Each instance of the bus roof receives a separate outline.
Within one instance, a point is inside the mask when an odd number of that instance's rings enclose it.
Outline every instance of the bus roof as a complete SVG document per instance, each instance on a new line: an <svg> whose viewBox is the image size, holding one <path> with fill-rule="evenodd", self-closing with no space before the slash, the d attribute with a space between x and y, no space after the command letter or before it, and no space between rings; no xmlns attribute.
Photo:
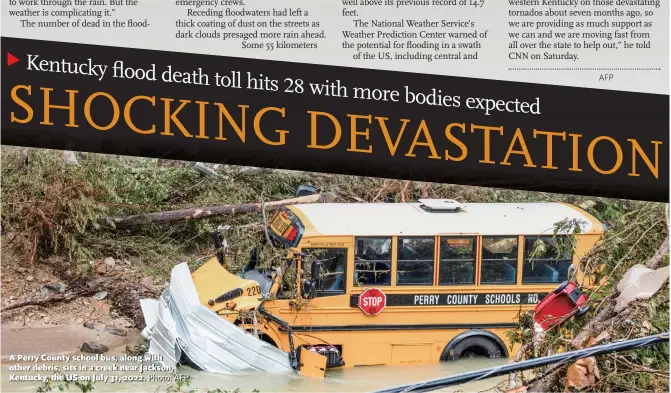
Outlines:
<svg viewBox="0 0 671 393"><path fill-rule="evenodd" d="M550 235L554 233L556 223L566 220L577 220L580 224L582 233L603 233L604 227L594 216L579 208L568 204L558 203L463 203L453 210L431 211L429 203L324 203L293 205L288 207L303 223L305 227L304 236L424 236L469 234L480 235Z"/></svg>

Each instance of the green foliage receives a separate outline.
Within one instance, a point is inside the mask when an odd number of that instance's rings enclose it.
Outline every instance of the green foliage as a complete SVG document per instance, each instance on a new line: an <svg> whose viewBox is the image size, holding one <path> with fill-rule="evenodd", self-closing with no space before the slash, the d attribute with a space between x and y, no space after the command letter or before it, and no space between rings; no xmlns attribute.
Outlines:
<svg viewBox="0 0 671 393"><path fill-rule="evenodd" d="M48 151L22 150L3 148L2 173L2 222L3 230L14 234L11 240L25 255L31 263L45 251L57 252L64 251L72 258L80 259L89 257L90 253L83 244L81 235L88 230L97 230L97 225L91 225L108 213L107 206L97 201L104 192L100 178L89 178L88 174L78 168L67 166L57 152Z"/></svg>
<svg viewBox="0 0 671 393"><path fill-rule="evenodd" d="M64 381L54 387L50 378L46 378L46 380L36 389L36 393L45 393L57 391L61 392L70 391L71 384L77 388L79 392L83 393L87 393L91 392L95 389L93 384L90 380L85 382L77 381Z"/></svg>
<svg viewBox="0 0 671 393"><path fill-rule="evenodd" d="M236 266L244 263L263 230L261 214L256 214L181 222L169 225L146 225L125 230L115 230L108 217L201 206L257 202L263 197L266 201L293 197L297 185L309 181L309 176L301 172L258 170L248 174L242 171L229 179L214 179L201 176L186 163L151 159L90 154L77 165L67 165L59 151L2 147L2 221L3 233L10 233L13 246L31 262L53 255L65 255L72 263L86 263L94 258L100 258L112 255L118 258L135 258L147 269L147 273L165 277L175 263L196 253L212 254L211 233L219 224L232 225L237 242L233 250L233 261ZM263 252L266 256L271 251L266 248Z"/></svg>
<svg viewBox="0 0 671 393"><path fill-rule="evenodd" d="M196 389L187 389L191 384L192 380L191 376L186 375L176 379L174 383L165 390L166 393L197 393L200 392ZM218 388L214 389L205 389L202 393L242 393L241 389L237 388L233 390L229 390ZM260 393L259 389L254 389L251 393Z"/></svg>
<svg viewBox="0 0 671 393"><path fill-rule="evenodd" d="M180 376L180 378L175 378L175 383L167 388L166 393L195 393L198 391L194 389L184 390L190 386L192 380L191 376L185 375L187 376Z"/></svg>

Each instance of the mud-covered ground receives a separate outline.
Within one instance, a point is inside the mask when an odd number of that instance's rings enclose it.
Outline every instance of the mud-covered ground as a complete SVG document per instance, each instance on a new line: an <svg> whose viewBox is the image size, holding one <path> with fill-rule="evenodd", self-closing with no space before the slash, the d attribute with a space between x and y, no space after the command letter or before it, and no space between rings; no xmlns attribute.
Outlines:
<svg viewBox="0 0 671 393"><path fill-rule="evenodd" d="M140 332L133 320L121 314L110 297L109 291L102 289L87 296L75 296L72 300L33 305L2 312L2 359L13 354L64 354L72 352L78 352L83 342L93 342L106 345L111 350L119 350L128 345L132 347L140 341ZM18 302L29 301L41 301L60 294L68 293L71 289L62 277L68 277L67 271L56 275L55 267L46 262L38 262L33 266L19 262L11 250L5 248L2 253L0 297L3 308ZM126 261L109 259L93 262L94 273L91 279L128 271L133 269ZM150 276L139 283L156 288Z"/></svg>

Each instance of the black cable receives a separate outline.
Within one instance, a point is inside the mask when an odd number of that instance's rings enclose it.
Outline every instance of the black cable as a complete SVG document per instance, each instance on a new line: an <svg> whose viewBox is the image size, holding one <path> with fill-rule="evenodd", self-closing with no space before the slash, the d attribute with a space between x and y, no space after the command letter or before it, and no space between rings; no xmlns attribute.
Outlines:
<svg viewBox="0 0 671 393"><path fill-rule="evenodd" d="M564 363L584 358L610 353L636 349L669 342L669 332L630 340L623 340L579 350L547 356L480 370L419 382L376 391L372 393L383 393L428 392L459 384L468 383L480 380L508 374L515 372L557 363Z"/></svg>

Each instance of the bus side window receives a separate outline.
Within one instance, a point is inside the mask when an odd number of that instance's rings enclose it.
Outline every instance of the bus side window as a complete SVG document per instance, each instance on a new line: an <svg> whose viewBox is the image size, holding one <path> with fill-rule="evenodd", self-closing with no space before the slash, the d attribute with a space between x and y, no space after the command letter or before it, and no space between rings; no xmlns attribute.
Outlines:
<svg viewBox="0 0 671 393"><path fill-rule="evenodd" d="M418 237L400 238L399 236L397 251L397 285L433 285L434 261L435 239L432 237Z"/></svg>
<svg viewBox="0 0 671 393"><path fill-rule="evenodd" d="M483 237L482 242L481 284L516 284L518 253L518 237Z"/></svg>
<svg viewBox="0 0 671 393"><path fill-rule="evenodd" d="M354 282L354 286L379 286L383 285L387 286L391 284L391 253L392 239L390 238L356 238Z"/></svg>
<svg viewBox="0 0 671 393"><path fill-rule="evenodd" d="M524 238L524 254L522 283L527 284L560 283L569 279L568 274L569 267L572 263L572 252L573 248L569 238L566 236L558 236L554 238L551 236L532 236Z"/></svg>
<svg viewBox="0 0 671 393"><path fill-rule="evenodd" d="M344 294L346 289L346 277L345 273L347 256L347 249L335 248L303 248L302 252L305 256L302 261L303 265L304 278L311 279L311 265L313 261L318 261L321 265L320 277L318 277L316 289L317 297Z"/></svg>
<svg viewBox="0 0 671 393"><path fill-rule="evenodd" d="M440 250L440 258L439 285L471 285L475 283L476 237L441 237Z"/></svg>

